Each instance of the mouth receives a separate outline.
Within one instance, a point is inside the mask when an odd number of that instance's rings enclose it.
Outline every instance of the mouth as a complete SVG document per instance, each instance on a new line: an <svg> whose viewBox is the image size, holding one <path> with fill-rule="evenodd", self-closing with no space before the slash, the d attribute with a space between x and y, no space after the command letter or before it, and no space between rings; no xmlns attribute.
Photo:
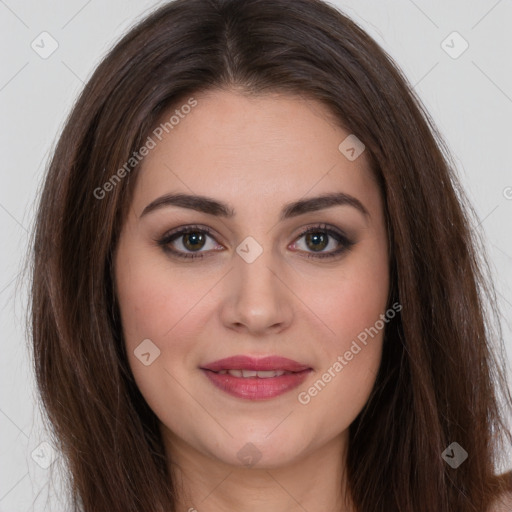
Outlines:
<svg viewBox="0 0 512 512"><path fill-rule="evenodd" d="M283 357L273 356L258 359L247 356L235 356L210 363L200 368L213 385L229 395L250 400L261 400L273 398L283 394L300 385L307 377L309 373L313 371L311 367Z"/></svg>
<svg viewBox="0 0 512 512"><path fill-rule="evenodd" d="M254 370L230 369L225 369L214 373L221 375L229 374L234 377L243 378L253 378L255 377L263 379L268 378L278 377L285 374L296 373L282 370L264 370L260 371Z"/></svg>

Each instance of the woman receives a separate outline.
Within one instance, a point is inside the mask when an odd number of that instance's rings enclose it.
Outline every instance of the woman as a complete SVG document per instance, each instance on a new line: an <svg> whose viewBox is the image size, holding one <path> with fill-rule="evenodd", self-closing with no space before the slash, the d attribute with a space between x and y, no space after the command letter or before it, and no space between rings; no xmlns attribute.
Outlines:
<svg viewBox="0 0 512 512"><path fill-rule="evenodd" d="M165 5L129 32L100 64L72 111L50 164L40 202L34 242L32 317L35 366L38 385L56 440L68 463L74 510L148 511L301 510L443 512L487 511L506 506L507 479L495 476L511 440L501 406L512 404L504 373L492 352L501 332L483 312L496 311L491 284L486 281L467 206L441 139L395 64L367 34L331 6L316 0L178 0Z"/></svg>

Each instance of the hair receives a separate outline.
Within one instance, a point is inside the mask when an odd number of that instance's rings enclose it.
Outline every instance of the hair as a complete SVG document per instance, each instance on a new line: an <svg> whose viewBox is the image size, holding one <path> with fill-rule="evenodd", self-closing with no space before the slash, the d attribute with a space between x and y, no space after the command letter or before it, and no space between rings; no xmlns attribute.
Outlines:
<svg viewBox="0 0 512 512"><path fill-rule="evenodd" d="M165 112L184 99L207 91L228 90L250 95L280 93L315 99L327 107L340 126L358 137L366 146L365 156L382 193L391 251L389 304L399 301L403 310L386 328L380 369L367 404L350 426L347 465L348 490L357 509L366 512L483 512L506 485L495 474L511 439L502 408L512 403L504 366L497 356L505 358L497 302L478 229L472 226L474 213L458 181L452 159L431 118L392 59L367 33L335 8L319 0L178 0L165 4L131 29L103 59L79 96L50 159L38 205L31 254L30 330L37 386L51 432L68 468L73 510L161 512L175 510L178 487L170 473L157 418L139 392L128 364L113 277L113 256L132 196L140 163L115 184L102 199L95 194L144 143ZM442 451L456 440L470 455L456 471L443 460Z"/></svg>

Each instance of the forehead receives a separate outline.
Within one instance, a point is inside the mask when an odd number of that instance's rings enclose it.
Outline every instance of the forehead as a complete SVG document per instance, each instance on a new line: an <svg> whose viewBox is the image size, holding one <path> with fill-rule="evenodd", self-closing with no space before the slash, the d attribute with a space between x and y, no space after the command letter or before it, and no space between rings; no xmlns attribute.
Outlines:
<svg viewBox="0 0 512 512"><path fill-rule="evenodd" d="M251 96L235 92L218 90L192 96L196 106L189 109L176 104L162 118L159 138L151 134L156 144L142 162L134 197L134 209L140 214L145 205L159 195L170 192L194 193L218 197L242 209L245 204L273 204L278 197L281 204L304 196L336 191L366 196L378 193L364 152L354 161L348 160L337 147L350 133L337 125L331 112L320 102L294 95L270 94ZM185 98L182 105L187 105L190 98Z"/></svg>

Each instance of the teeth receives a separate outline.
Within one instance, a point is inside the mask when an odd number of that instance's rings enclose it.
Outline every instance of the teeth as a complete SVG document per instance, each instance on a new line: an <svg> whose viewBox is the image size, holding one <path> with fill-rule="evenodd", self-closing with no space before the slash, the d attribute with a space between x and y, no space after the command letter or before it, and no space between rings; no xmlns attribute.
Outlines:
<svg viewBox="0 0 512 512"><path fill-rule="evenodd" d="M284 374L286 372L284 371L275 371L272 370L268 371L261 371L255 372L259 378L267 378L280 376Z"/></svg>
<svg viewBox="0 0 512 512"><path fill-rule="evenodd" d="M249 377L254 377L258 376L258 371L244 370L241 371L241 375L242 377L246 378ZM240 375L236 375L239 376L240 376ZM238 374L238 371L237 372Z"/></svg>
<svg viewBox="0 0 512 512"><path fill-rule="evenodd" d="M217 373L222 374L228 374L235 377L249 378L253 377L264 378L268 378L277 377L290 372L278 370L261 371L245 370L239 370L234 369L230 370L222 370Z"/></svg>

